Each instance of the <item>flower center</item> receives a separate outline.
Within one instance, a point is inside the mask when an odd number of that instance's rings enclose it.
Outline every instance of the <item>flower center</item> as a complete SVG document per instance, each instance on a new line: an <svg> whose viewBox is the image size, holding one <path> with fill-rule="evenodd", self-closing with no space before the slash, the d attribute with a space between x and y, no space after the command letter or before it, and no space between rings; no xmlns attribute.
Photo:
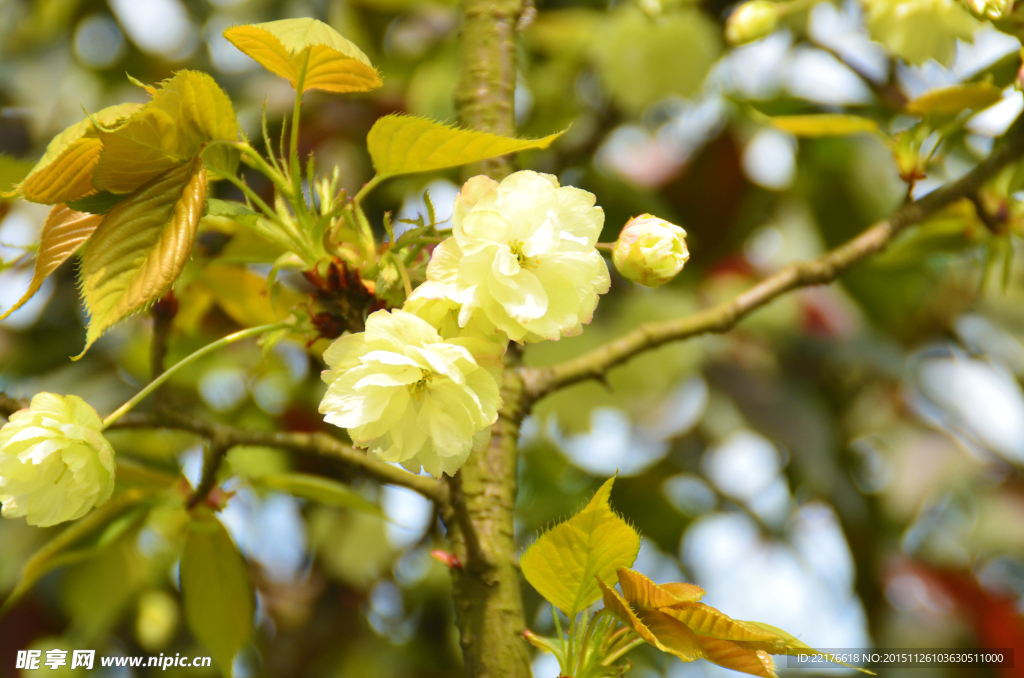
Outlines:
<svg viewBox="0 0 1024 678"><path fill-rule="evenodd" d="M517 259L518 263L521 268L532 269L536 264L530 260L522 251L523 246L523 242L519 240L513 240L508 243L511 252Z"/></svg>
<svg viewBox="0 0 1024 678"><path fill-rule="evenodd" d="M421 380L409 385L410 394L415 400L420 400L423 394L427 389L434 376L434 374L428 370L421 368Z"/></svg>

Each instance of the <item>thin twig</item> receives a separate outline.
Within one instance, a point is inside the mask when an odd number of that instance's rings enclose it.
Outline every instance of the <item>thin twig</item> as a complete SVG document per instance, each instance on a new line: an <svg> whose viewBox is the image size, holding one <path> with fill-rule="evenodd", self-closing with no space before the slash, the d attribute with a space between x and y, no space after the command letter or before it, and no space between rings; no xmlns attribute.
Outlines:
<svg viewBox="0 0 1024 678"><path fill-rule="evenodd" d="M670 342L710 333L725 333L752 312L792 289L830 283L851 266L884 249L896 234L905 228L921 221L953 202L974 196L984 183L1008 164L1024 155L1024 123L1018 122L1008 132L1005 143L963 177L928 194L919 200L902 206L888 219L872 226L851 240L816 259L792 263L731 300L677 319L644 324L623 336L581 356L556 365L540 368L520 367L520 371L529 405L551 392L588 379L601 379L609 369L645 352Z"/></svg>
<svg viewBox="0 0 1024 678"><path fill-rule="evenodd" d="M110 429L148 428L186 431L209 440L217 440L230 447L241 445L271 447L338 460L361 474L383 483L401 486L415 491L438 504L442 508L448 505L448 488L444 482L427 476L416 475L395 466L373 459L351 446L324 433L277 432L245 430L225 424L212 422L174 410L167 409L152 413L129 413L112 425ZM14 398L0 392L0 414L8 416L15 411L29 407L29 400Z"/></svg>
<svg viewBox="0 0 1024 678"><path fill-rule="evenodd" d="M447 504L448 490L443 482L427 476L416 475L390 464L370 458L367 454L325 433L315 433L247 430L220 423L213 422L172 410L166 410L152 414L127 414L111 428L158 428L187 431L210 440L217 440L228 447L243 446L257 446L272 447L300 453L320 456L338 460L365 476L373 478L383 483L397 485L411 489L442 506ZM0 410L3 409L3 397L0 393Z"/></svg>
<svg viewBox="0 0 1024 678"><path fill-rule="evenodd" d="M201 479L187 503L189 509L193 508L207 499L216 484L217 474L227 453L233 446L229 440L224 440L215 435L209 442L205 452Z"/></svg>

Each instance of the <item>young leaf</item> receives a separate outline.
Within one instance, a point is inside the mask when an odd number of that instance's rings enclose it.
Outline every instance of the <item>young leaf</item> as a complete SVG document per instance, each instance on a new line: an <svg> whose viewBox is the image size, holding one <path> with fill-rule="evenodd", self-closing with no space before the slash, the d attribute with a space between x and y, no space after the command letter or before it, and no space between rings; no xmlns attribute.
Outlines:
<svg viewBox="0 0 1024 678"><path fill-rule="evenodd" d="M697 636L705 658L709 661L729 669L765 678L777 678L773 661L770 655L764 650L749 649L731 641L703 636Z"/></svg>
<svg viewBox="0 0 1024 678"><path fill-rule="evenodd" d="M837 136L847 136L862 133L872 133L880 131L875 121L858 116L841 114L814 114L808 115L774 116L768 119L775 128L791 133L797 137L814 138Z"/></svg>
<svg viewBox="0 0 1024 678"><path fill-rule="evenodd" d="M907 104L906 109L908 113L924 116L950 116L955 115L965 110L986 108L1001 100L1003 94L999 88L988 82L964 83L931 90Z"/></svg>
<svg viewBox="0 0 1024 678"><path fill-rule="evenodd" d="M142 105L134 103L126 103L103 109L63 131L49 143L44 154L21 183L15 188L26 200L46 204L55 204L77 199L94 192L93 173L103 148L93 121L105 127L113 127L138 111Z"/></svg>
<svg viewBox="0 0 1024 678"><path fill-rule="evenodd" d="M676 606L661 608L662 612L670 615L688 626L691 630L700 635L734 641L761 641L773 642L777 638L777 634L751 623L735 620L716 609L702 603L681 603Z"/></svg>
<svg viewBox="0 0 1024 678"><path fill-rule="evenodd" d="M626 601L614 588L598 578L597 582L601 592L606 609L635 632L642 639L660 650L674 655L685 661L693 661L701 656L700 644L695 635L687 629L685 633L677 626L668 629L660 618L653 621L663 633L668 630L666 642L642 621ZM681 623L675 622L686 629Z"/></svg>
<svg viewBox="0 0 1024 678"><path fill-rule="evenodd" d="M215 140L237 141L237 123L230 99L209 74L183 69L163 83L149 102L125 123L112 131L100 131L103 148L93 177L96 187L114 193L129 193L168 170L190 162L200 153L205 143ZM237 152L226 147L211 147L202 157L207 166L220 172L232 172L237 163Z"/></svg>
<svg viewBox="0 0 1024 678"><path fill-rule="evenodd" d="M180 582L186 618L189 626L197 640L207 647L225 675L231 675L231 665L235 654L251 639L254 624L255 596L246 564L224 527L214 516L208 515L191 521L180 564Z"/></svg>
<svg viewBox="0 0 1024 678"><path fill-rule="evenodd" d="M432 171L471 163L524 150L546 148L564 132L560 132L540 139L519 139L468 130L412 116L392 114L381 117L375 122L367 137L368 147L378 180L402 174Z"/></svg>
<svg viewBox="0 0 1024 678"><path fill-rule="evenodd" d="M685 661L692 661L704 657L704 651L699 639L690 628L673 617L658 610L646 609L637 612L637 616L658 640L665 650Z"/></svg>
<svg viewBox="0 0 1024 678"><path fill-rule="evenodd" d="M367 500L348 487L336 481L316 475L297 473L290 473L263 476L253 480L254 484L268 489L281 491L322 504L351 509L383 518L383 513L379 506Z"/></svg>
<svg viewBox="0 0 1024 678"><path fill-rule="evenodd" d="M680 583L664 585L658 585L642 574L627 568L619 568L618 573L619 581L624 599L637 608L655 608L666 607L685 602L695 602L705 595L703 589L692 584Z"/></svg>
<svg viewBox="0 0 1024 678"><path fill-rule="evenodd" d="M304 67L303 92L314 89L338 93L366 92L383 85L376 70L362 51L327 24L311 18L296 18L227 28L223 35L241 51L275 74L288 80L296 89Z"/></svg>
<svg viewBox="0 0 1024 678"><path fill-rule="evenodd" d="M726 640L698 635L685 624L664 610L644 608L634 612L627 599L603 582L599 582L604 598L605 608L647 642L664 652L672 654L687 662L702 658L731 669L767 678L776 678L773 661L764 649Z"/></svg>
<svg viewBox="0 0 1024 678"><path fill-rule="evenodd" d="M527 580L545 598L571 618L602 596L597 579L615 584L618 568L631 566L639 553L640 535L624 520L611 510L609 499L614 477L604 483L584 509L574 516L543 534L526 550L521 559L522 571Z"/></svg>
<svg viewBox="0 0 1024 678"><path fill-rule="evenodd" d="M38 290L47 276L54 271L76 251L93 234L103 217L71 210L66 205L60 204L52 208L43 226L32 280L26 292L13 306L0 316L0 320L5 318L25 304Z"/></svg>
<svg viewBox="0 0 1024 678"><path fill-rule="evenodd" d="M206 171L197 160L169 170L141 187L109 212L87 244L83 254L81 271L82 293L90 315L85 350L111 326L131 314L143 309L166 293L180 273L189 256L203 207L207 186Z"/></svg>

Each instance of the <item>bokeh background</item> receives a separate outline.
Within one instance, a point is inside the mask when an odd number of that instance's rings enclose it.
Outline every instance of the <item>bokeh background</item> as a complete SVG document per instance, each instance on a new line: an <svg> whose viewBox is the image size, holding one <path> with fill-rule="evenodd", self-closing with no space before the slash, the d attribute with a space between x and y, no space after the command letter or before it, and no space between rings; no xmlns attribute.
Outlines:
<svg viewBox="0 0 1024 678"><path fill-rule="evenodd" d="M709 591L705 601L737 618L767 621L818 647L1016 647L1016 669L951 667L885 675L1024 676L1024 275L1011 256L963 229L908 238L830 287L798 291L760 311L729 333L662 348L611 372L607 385L586 382L544 400L524 425L517 534L524 545L540 530L577 510L603 478L619 472L612 502L644 535L638 568L658 581L694 581ZM949 64L906 65L870 39L857 3L819 4L752 46L726 51L721 32L730 7L721 0L540 0L524 16L515 111L520 134L543 135L570 127L552 150L522 155L520 163L596 193L606 213L605 241L611 241L628 218L647 211L686 227L692 260L678 280L654 292L617 278L584 336L527 348L527 361L538 365L574 355L648 320L675 317L732 295L793 259L813 257L889 213L907 197L889 148L872 136L802 141L752 122L750 107L771 113L845 109L900 126L884 95L912 98L932 88L964 80L1021 49L1018 40L982 27L972 43L959 42ZM264 105L275 137L294 94L286 82L260 69L220 36L229 25L298 16L320 17L359 45L383 73L384 88L360 97L307 94L301 144L323 170L337 165L350 194L372 175L363 137L377 116L397 110L451 121L459 58L458 7L443 0L0 0L0 150L7 156L0 170L38 158L50 137L92 110L146 96L124 76L154 83L185 67L209 71L233 98L243 129L256 140ZM252 564L259 591L257 643L235 661L236 676L420 678L461 675L447 571L428 552L444 545L443 529L427 502L409 491L355 479L326 461L251 448L233 450L223 476L238 491L220 517ZM14 654L27 647L91 647L103 654L203 654L184 626L177 587L178 514L157 515L101 556L49 574L0 626L0 676L16 676ZM75 364L85 334L73 267L66 264L25 308L0 324L0 389L19 397L45 390L82 395L101 412L112 410L147 380L150 323L142 316L121 324ZM169 400L204 416L256 428L319 429L320 358L301 344L281 343L266 361L255 346L236 346L197 364L172 382ZM239 326L266 322L275 312L261 293L275 251L213 220L202 228L195 261L176 289L181 305L170 339L172 360ZM349 480L392 521L248 489L245 479L288 468ZM921 195L977 163L1024 106L1011 86L1000 103L976 116L914 191ZM46 207L10 202L0 205L0 309L9 307L27 286L32 271L22 256L37 236ZM111 435L121 459L198 478L202 447L186 434L121 431ZM391 181L369 199L373 220L389 209L408 219L422 211L427 188L442 218L449 216L460 177L453 172ZM27 558L57 532L0 520L0 595L12 589ZM705 662L690 664L639 649L632 677L694 678L729 674ZM550 608L524 583L529 623L538 632L550 632ZM554 659L537 656L536 677L557 676ZM120 670L90 674L121 678L149 674ZM199 669L170 669L162 675L204 675Z"/></svg>

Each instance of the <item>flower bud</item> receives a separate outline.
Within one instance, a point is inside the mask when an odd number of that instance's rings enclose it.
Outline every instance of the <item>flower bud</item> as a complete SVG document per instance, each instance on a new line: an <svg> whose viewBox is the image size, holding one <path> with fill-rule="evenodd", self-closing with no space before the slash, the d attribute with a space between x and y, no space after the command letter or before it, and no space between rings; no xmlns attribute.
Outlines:
<svg viewBox="0 0 1024 678"><path fill-rule="evenodd" d="M43 392L33 397L29 408L16 411L0 430L0 500L3 516L10 518L25 516L29 524L45 527L80 518L92 509L108 500L114 490L114 450L102 434L102 421L93 408L76 396L63 396Z"/></svg>
<svg viewBox="0 0 1024 678"><path fill-rule="evenodd" d="M670 281L681 271L690 257L685 241L686 232L681 228L666 221L648 214L644 214L629 221L621 232L613 252L613 261L620 274L630 280L649 287L657 287Z"/></svg>
<svg viewBox="0 0 1024 678"><path fill-rule="evenodd" d="M780 9L775 3L768 0L752 0L741 5L730 15L726 23L725 32L726 40L733 45L741 45L758 40L772 33L777 26L781 17Z"/></svg>

